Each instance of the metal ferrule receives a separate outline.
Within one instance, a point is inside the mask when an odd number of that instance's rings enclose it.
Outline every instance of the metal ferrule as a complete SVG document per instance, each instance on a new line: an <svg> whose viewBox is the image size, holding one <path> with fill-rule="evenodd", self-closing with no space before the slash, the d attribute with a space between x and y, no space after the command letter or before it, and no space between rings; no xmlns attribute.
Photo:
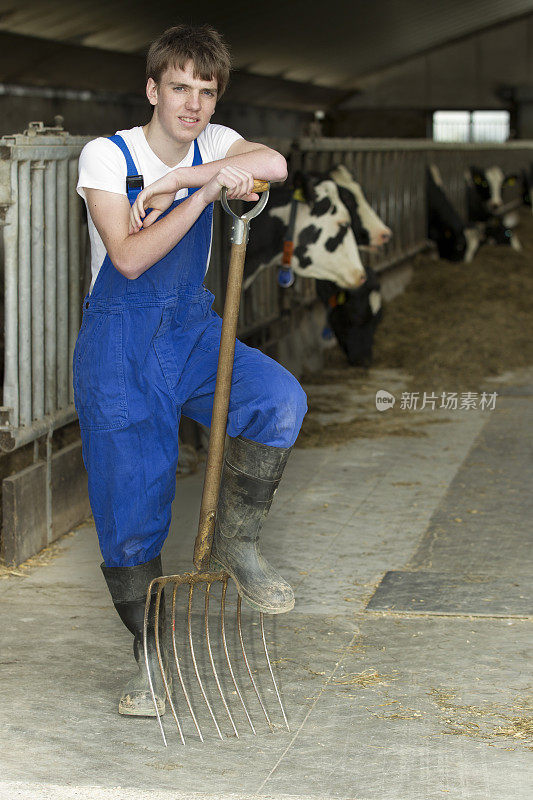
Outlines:
<svg viewBox="0 0 533 800"><path fill-rule="evenodd" d="M221 193L221 204L223 208L233 219L233 225L230 239L232 244L242 244L248 242L249 230L249 221L258 215L264 208L268 200L269 194L268 190L262 193L258 203L241 216L236 215L230 207L227 198L227 188L223 187Z"/></svg>
<svg viewBox="0 0 533 800"><path fill-rule="evenodd" d="M235 217L232 226L230 240L232 244L246 244L248 243L250 227L248 220L241 217Z"/></svg>

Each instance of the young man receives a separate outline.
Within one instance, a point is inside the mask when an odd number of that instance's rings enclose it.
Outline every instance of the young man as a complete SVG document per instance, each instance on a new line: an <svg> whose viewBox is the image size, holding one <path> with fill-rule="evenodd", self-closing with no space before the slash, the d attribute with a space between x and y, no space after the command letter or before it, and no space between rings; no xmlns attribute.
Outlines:
<svg viewBox="0 0 533 800"><path fill-rule="evenodd" d="M119 704L120 714L154 715L144 661L142 636L145 594L150 581L163 573L160 552L169 529L178 455L178 429L180 413L210 426L222 320L211 310L213 296L203 286L211 245L212 205L226 185L229 198L258 199L252 192L253 178L279 182L286 178L286 162L280 154L260 144L247 142L231 129L208 122L229 78L229 54L218 33L209 27L179 26L168 30L152 45L148 53L146 94L154 112L149 124L88 142L80 157L78 191L87 203L92 257L92 281L74 354L74 392L81 430L84 462L89 475L89 495L103 559L102 569L115 606L124 624L134 635L134 652L140 672L126 687ZM259 533L306 410L305 393L291 374L260 352L237 341L228 424L230 442L224 466L212 558L233 576L245 601L266 613L282 613L294 607L293 590L259 552ZM158 674L152 619L147 642L153 677ZM165 694L160 680L155 686L159 710L164 712Z"/></svg>

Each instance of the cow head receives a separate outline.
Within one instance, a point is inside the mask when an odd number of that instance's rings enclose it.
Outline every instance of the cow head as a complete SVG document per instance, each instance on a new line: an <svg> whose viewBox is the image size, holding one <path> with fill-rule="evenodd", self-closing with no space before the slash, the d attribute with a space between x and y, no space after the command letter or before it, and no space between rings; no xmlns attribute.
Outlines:
<svg viewBox="0 0 533 800"><path fill-rule="evenodd" d="M503 205L502 194L503 188L515 185L518 181L518 176L513 174L505 176L502 169L497 166L493 166L484 170L478 167L470 167L470 173L471 181L486 210L490 212L495 212Z"/></svg>
<svg viewBox="0 0 533 800"><path fill-rule="evenodd" d="M445 191L440 171L436 164L429 164L426 173L426 186L427 208L428 238L436 243L440 257L453 262L471 260L475 251L474 242L474 236L467 235L463 221L451 202Z"/></svg>
<svg viewBox="0 0 533 800"><path fill-rule="evenodd" d="M349 211L352 219L352 225L358 244L367 244L373 247L380 247L387 243L392 237L392 231L382 221L366 200L360 184L356 182L347 168L343 165L338 165L329 174L339 188L339 192L342 199Z"/></svg>
<svg viewBox="0 0 533 800"><path fill-rule="evenodd" d="M295 176L294 183L301 190L305 201L298 202L293 240L294 244L293 256L291 266L295 273L304 277L315 278L333 281L342 288L357 288L365 281L365 271L361 261L352 227L350 214L340 198L338 189L334 181L317 176L300 174ZM287 230L290 216L291 202L282 205L272 206L267 213L275 219L280 220Z"/></svg>

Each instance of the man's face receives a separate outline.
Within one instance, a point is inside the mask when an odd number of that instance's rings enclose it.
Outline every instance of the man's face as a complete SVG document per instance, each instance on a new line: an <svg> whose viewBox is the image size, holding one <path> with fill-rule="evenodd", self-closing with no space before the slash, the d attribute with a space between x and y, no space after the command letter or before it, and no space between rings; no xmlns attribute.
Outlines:
<svg viewBox="0 0 533 800"><path fill-rule="evenodd" d="M195 139L206 126L214 112L217 98L217 79L206 81L194 77L193 61L188 61L183 70L176 66L168 67L157 84L150 78L147 84L147 96L153 107L159 123L168 137L180 143L188 143Z"/></svg>

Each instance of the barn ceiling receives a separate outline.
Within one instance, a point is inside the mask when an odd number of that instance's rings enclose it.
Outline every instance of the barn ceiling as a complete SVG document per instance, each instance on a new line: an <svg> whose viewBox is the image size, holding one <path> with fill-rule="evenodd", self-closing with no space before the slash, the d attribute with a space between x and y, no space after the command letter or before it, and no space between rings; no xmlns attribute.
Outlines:
<svg viewBox="0 0 533 800"><path fill-rule="evenodd" d="M0 0L0 32L7 49L0 52L0 81L59 86L63 85L105 89L116 90L128 91L127 75L117 80L114 71L129 63L136 80L141 70L140 60L151 40L167 27L180 22L211 23L224 34L232 49L237 74L262 76L264 85L273 88L278 84L265 84L264 80L300 82L325 91L324 98L335 101L374 84L373 77L483 30L497 30L499 25L522 18L533 11L533 0L328 0L270 0L266 3L253 3L248 0L204 0L201 4L187 0L76 0ZM42 44L25 48L22 57L20 44L30 40L18 37L37 37ZM112 60L97 64L97 53L105 50ZM73 54L85 50L87 58L73 59ZM63 48L54 54L52 42ZM125 57L125 62L112 59L119 54Z"/></svg>

